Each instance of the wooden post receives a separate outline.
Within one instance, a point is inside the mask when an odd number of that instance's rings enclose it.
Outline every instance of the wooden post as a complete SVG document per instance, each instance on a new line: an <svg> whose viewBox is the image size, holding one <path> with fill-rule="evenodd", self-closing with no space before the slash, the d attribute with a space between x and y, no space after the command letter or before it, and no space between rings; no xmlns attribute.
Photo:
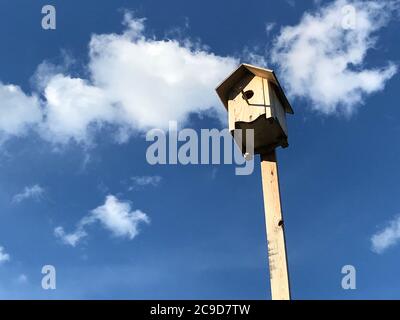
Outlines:
<svg viewBox="0 0 400 320"><path fill-rule="evenodd" d="M283 219L281 209L278 170L275 150L269 153L261 155L261 163L262 179L264 203L265 217L268 248L268 253L271 291L273 300L290 300L290 292L288 268L287 261Z"/></svg>

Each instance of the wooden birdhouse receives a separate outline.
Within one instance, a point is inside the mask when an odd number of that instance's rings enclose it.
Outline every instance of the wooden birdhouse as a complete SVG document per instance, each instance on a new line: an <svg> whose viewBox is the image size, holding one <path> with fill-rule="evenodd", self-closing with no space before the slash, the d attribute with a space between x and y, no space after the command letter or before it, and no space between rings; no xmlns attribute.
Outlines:
<svg viewBox="0 0 400 320"><path fill-rule="evenodd" d="M239 146L244 154L246 151L246 130L250 129L254 129L254 154L264 154L270 152L280 145L285 149L288 145L288 133L286 121L286 113L293 114L293 110L284 93L275 74L272 70L265 69L246 64L242 64L225 80L217 87L216 91L228 112L229 125L229 129L235 138L236 142L240 141ZM242 129L241 139L236 139L234 132L238 129Z"/></svg>

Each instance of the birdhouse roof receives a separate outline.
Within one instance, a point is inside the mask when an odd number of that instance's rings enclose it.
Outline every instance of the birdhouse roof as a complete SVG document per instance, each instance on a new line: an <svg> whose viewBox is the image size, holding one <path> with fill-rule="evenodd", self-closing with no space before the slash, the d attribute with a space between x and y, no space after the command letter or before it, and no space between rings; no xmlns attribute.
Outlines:
<svg viewBox="0 0 400 320"><path fill-rule="evenodd" d="M275 85L277 94L279 98L287 113L294 114L293 110L273 70L256 67L252 65L248 64L241 64L238 68L221 83L216 89L217 93L219 97L222 101L226 109L228 109L228 105L229 93L233 86L234 86L244 77L249 74L253 74L254 76L258 76L266 79Z"/></svg>

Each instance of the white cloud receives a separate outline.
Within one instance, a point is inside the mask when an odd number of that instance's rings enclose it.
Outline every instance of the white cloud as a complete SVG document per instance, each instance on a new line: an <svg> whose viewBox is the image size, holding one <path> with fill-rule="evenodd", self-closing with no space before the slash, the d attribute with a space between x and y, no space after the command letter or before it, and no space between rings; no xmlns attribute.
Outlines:
<svg viewBox="0 0 400 320"><path fill-rule="evenodd" d="M138 233L138 226L140 222L150 223L150 220L146 214L139 210L131 211L131 206L129 202L120 201L114 196L110 195L106 197L104 205L98 207L91 212L92 216L89 220L99 220L105 228L112 232L115 236L122 237L126 237L132 240Z"/></svg>
<svg viewBox="0 0 400 320"><path fill-rule="evenodd" d="M276 26L276 23L274 22L270 22L266 23L265 27L267 35L269 35Z"/></svg>
<svg viewBox="0 0 400 320"><path fill-rule="evenodd" d="M20 87L13 85L5 85L0 82L0 139L4 140L13 135L22 135L26 133L27 129L41 121L42 115L38 98L35 95L31 96L26 95L21 89Z"/></svg>
<svg viewBox="0 0 400 320"><path fill-rule="evenodd" d="M400 216L398 216L389 222L387 226L383 229L374 234L371 238L371 248L373 252L379 253L383 253L387 249L397 244L400 240Z"/></svg>
<svg viewBox="0 0 400 320"><path fill-rule="evenodd" d="M377 41L376 32L388 23L393 13L399 9L399 1L387 0L383 1L337 0L311 13L305 13L299 24L295 26L284 27L275 40L272 52L272 60L278 67L280 76L292 95L309 99L314 109L326 114L341 112L348 115L352 113L358 105L363 104L365 96L383 89L386 83L397 71L397 66L389 61L386 66L377 68L367 68L365 64L368 50L373 49ZM355 11L347 10L354 7Z"/></svg>
<svg viewBox="0 0 400 320"><path fill-rule="evenodd" d="M101 89L95 86L90 85L87 81L77 78L73 78L60 74L56 74L49 79L44 91L44 95L46 99L46 106L45 110L46 120L41 126L41 133L46 138L58 142L64 143L69 141L69 139L73 139L77 142L90 142L90 130L95 128L106 122L114 122L114 110L109 101L107 94Z"/></svg>
<svg viewBox="0 0 400 320"><path fill-rule="evenodd" d="M168 121L175 120L183 126L190 114L206 112L226 118L214 91L215 87L239 62L234 58L217 56L189 40L181 41L172 39L166 40L145 35L144 19L135 19L127 13L124 21L126 29L122 34L111 34L93 35L89 45L89 62L86 67L88 79L73 77L66 72L68 65L64 67L43 63L39 66L35 78L36 93L32 96L28 96L18 87L0 85L0 129L9 135L20 135L28 125L35 125L42 137L51 142L64 144L73 141L79 143L90 144L97 128L107 125L116 129L116 139L122 142L128 139L132 133L145 131L150 128L168 128ZM40 101L37 96L43 97Z"/></svg>
<svg viewBox="0 0 400 320"><path fill-rule="evenodd" d="M160 183L162 179L162 177L157 175L153 176L137 176L131 177L131 179L133 183L133 185L129 187L129 189L130 191L134 189L139 186L139 187L151 185L152 186L158 186Z"/></svg>
<svg viewBox="0 0 400 320"><path fill-rule="evenodd" d="M65 233L64 228L60 226L55 228L54 231L54 235L61 240L63 244L69 245L75 247L80 241L82 239L87 236L87 233L83 230L83 226L79 223L78 226L74 232L72 233Z"/></svg>
<svg viewBox="0 0 400 320"><path fill-rule="evenodd" d="M268 63L264 53L260 54L260 49L257 45L252 48L247 48L247 47L243 50L242 57L243 61L247 61L245 62L247 63L261 67L267 68L268 67Z"/></svg>
<svg viewBox="0 0 400 320"><path fill-rule="evenodd" d="M62 227L55 228L54 233L56 237L60 239L63 243L75 247L83 238L87 236L86 227L95 223L98 222L106 229L110 231L114 236L118 237L127 238L131 240L137 236L139 232L138 227L140 223L149 223L150 219L146 214L139 210L132 210L130 202L118 200L114 195L108 195L104 204L94 209L86 216L80 220L74 233L66 233Z"/></svg>
<svg viewBox="0 0 400 320"><path fill-rule="evenodd" d="M44 188L37 184L36 184L32 186L26 186L22 192L13 196L12 202L17 203L19 203L23 201L28 199L32 199L36 201L40 200L43 196L45 192Z"/></svg>
<svg viewBox="0 0 400 320"><path fill-rule="evenodd" d="M1 245L0 247L0 265L10 260L10 256L9 254L5 252L5 250Z"/></svg>
<svg viewBox="0 0 400 320"><path fill-rule="evenodd" d="M117 106L118 120L120 124L125 124L131 128L142 130L155 127L160 128L168 128L168 121L175 120L183 124L190 113L202 112L216 107L220 110L220 104L214 92L215 87L235 66L238 62L231 58L220 57L195 47L189 40L182 44L176 40L156 40L152 38L146 38L144 34L144 25L142 20L134 20L128 15L125 20L128 28L123 35L101 35L93 36L90 45L90 61L89 68L91 72L93 83L104 91Z"/></svg>

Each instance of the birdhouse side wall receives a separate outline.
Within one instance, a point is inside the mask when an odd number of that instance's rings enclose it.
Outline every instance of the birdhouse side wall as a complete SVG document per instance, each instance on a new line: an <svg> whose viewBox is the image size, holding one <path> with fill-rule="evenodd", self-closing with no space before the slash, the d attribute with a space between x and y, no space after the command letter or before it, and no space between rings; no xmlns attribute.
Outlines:
<svg viewBox="0 0 400 320"><path fill-rule="evenodd" d="M276 90L273 84L269 83L268 88L269 86L269 95L271 103L272 115L270 116L277 118L282 129L286 135L287 136L288 134L286 120L286 113L282 103L281 102L276 93Z"/></svg>

